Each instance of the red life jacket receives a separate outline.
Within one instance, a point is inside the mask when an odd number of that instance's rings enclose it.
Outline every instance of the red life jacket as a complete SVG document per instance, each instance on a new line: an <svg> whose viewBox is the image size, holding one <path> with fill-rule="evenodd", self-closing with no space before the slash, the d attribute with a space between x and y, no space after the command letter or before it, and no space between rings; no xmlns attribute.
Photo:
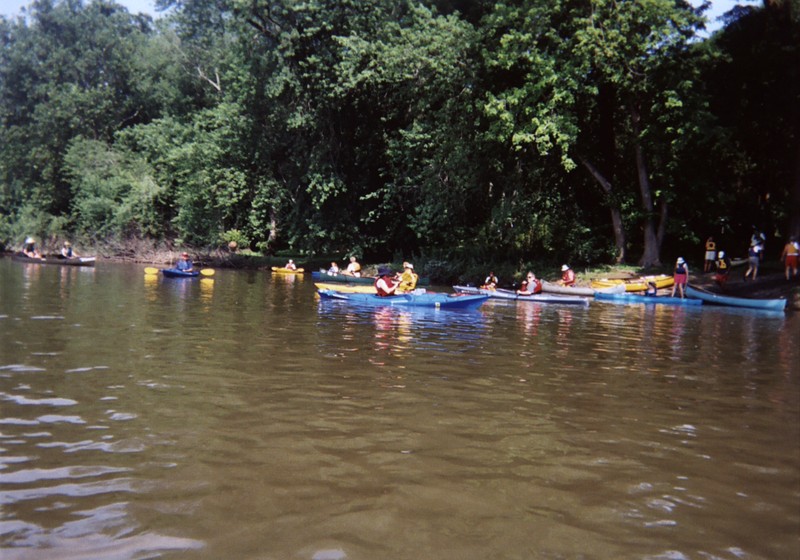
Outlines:
<svg viewBox="0 0 800 560"><path fill-rule="evenodd" d="M575 274L572 269L568 269L562 273L562 280L565 286L572 286L575 282Z"/></svg>
<svg viewBox="0 0 800 560"><path fill-rule="evenodd" d="M385 297L394 295L394 292L390 293L385 291L383 287L379 286L379 281L383 278L386 284L390 287L395 285L391 279L387 277L380 277L376 279L374 284L378 296Z"/></svg>

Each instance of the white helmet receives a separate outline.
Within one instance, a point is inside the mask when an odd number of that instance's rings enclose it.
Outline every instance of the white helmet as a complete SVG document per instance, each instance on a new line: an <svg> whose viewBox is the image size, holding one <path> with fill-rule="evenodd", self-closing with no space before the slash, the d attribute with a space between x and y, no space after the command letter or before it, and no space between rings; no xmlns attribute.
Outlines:
<svg viewBox="0 0 800 560"><path fill-rule="evenodd" d="M719 258L724 258L725 256L725 252L723 251L719 251Z"/></svg>

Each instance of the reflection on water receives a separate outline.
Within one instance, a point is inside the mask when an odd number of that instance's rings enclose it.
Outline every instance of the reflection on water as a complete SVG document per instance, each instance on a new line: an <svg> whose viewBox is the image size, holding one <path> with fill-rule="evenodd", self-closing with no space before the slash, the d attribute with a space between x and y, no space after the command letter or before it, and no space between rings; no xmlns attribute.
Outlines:
<svg viewBox="0 0 800 560"><path fill-rule="evenodd" d="M175 280L145 275L141 267L99 263L96 270L23 264L0 261L0 549L5 558L348 558L521 558L795 558L800 556L800 396L797 316L741 310L593 303L588 307L490 301L478 311L357 307L316 297L310 279L259 272L217 271L213 279Z"/></svg>

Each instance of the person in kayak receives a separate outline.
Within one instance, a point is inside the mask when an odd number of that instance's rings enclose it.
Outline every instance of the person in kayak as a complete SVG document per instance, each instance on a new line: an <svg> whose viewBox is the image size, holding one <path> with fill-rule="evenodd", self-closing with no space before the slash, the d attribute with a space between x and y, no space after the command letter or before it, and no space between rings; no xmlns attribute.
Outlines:
<svg viewBox="0 0 800 560"><path fill-rule="evenodd" d="M24 255L30 258L36 258L40 259L42 257L38 250L36 249L35 240L34 238L29 236L25 240L22 251Z"/></svg>
<svg viewBox="0 0 800 560"><path fill-rule="evenodd" d="M562 275L559 284L564 286L571 287L575 285L576 280L574 271L567 264L563 264L561 268Z"/></svg>
<svg viewBox="0 0 800 560"><path fill-rule="evenodd" d="M176 269L183 272L193 272L193 263L189 258L189 254L186 252L182 252L175 266Z"/></svg>
<svg viewBox="0 0 800 560"><path fill-rule="evenodd" d="M356 256L351 256L350 261L346 269L344 274L356 277L361 277L361 265L357 261Z"/></svg>
<svg viewBox="0 0 800 560"><path fill-rule="evenodd" d="M331 265L327 272L328 275L338 275L340 271L340 270L337 263L335 262L331 262Z"/></svg>
<svg viewBox="0 0 800 560"><path fill-rule="evenodd" d="M499 280L493 271L490 271L488 275L484 281L483 288L493 290L498 286Z"/></svg>
<svg viewBox="0 0 800 560"><path fill-rule="evenodd" d="M288 270L297 270L297 266L296 265L292 259L289 259L284 268Z"/></svg>
<svg viewBox="0 0 800 560"><path fill-rule="evenodd" d="M535 274L530 271L527 274L526 279L522 283L520 289L515 292L519 295L532 295L537 294L542 292L542 286L541 282L536 278Z"/></svg>
<svg viewBox="0 0 800 560"><path fill-rule="evenodd" d="M386 297L395 295L397 288L399 284L394 281L393 277L394 275L390 268L386 267L379 267L378 276L374 284L376 289L377 295L381 297Z"/></svg>
<svg viewBox="0 0 800 560"><path fill-rule="evenodd" d="M689 271L688 266L683 258L679 257L676 261L676 264L673 273L674 284L671 293L671 297L675 297L675 292L678 291L681 299L684 299L684 289L688 281Z"/></svg>
<svg viewBox="0 0 800 560"><path fill-rule="evenodd" d="M68 259L74 258L78 258L79 256L73 249L69 241L64 241L61 251L61 257Z"/></svg>
<svg viewBox="0 0 800 560"><path fill-rule="evenodd" d="M657 295L657 286L655 282L651 280L647 282L647 286L644 295L648 297L656 297Z"/></svg>
<svg viewBox="0 0 800 560"><path fill-rule="evenodd" d="M411 292L415 289L418 281L418 276L414 271L413 263L403 262L404 270L399 279L399 284L397 288L398 292L406 293Z"/></svg>

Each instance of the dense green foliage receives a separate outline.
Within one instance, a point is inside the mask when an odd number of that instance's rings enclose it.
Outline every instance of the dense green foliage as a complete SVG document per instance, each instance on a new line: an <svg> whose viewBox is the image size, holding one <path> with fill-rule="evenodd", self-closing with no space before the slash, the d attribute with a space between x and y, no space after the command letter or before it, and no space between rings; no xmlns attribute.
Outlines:
<svg viewBox="0 0 800 560"><path fill-rule="evenodd" d="M68 236L90 240L160 239L207 247L234 241L267 253L286 249L314 254L356 253L374 259L416 255L462 262L524 262L535 258L578 263L636 260L653 266L684 251L700 254L699 242L710 234L740 253L754 225L775 237L800 234L800 22L789 1L736 9L723 29L705 39L702 12L683 0L510 0L505 2L426 0L161 0L169 15L154 21L106 0L34 0L24 18L0 19L0 243L13 246L30 234L45 240Z"/></svg>

